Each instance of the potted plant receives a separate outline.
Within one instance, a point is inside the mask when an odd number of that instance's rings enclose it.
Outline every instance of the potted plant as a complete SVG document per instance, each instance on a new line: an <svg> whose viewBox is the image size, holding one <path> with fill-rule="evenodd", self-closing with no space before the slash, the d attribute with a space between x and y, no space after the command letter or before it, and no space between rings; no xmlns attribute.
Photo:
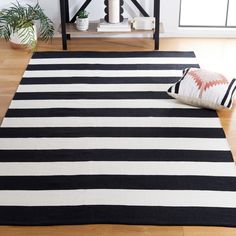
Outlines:
<svg viewBox="0 0 236 236"><path fill-rule="evenodd" d="M76 28L80 31L84 31L88 30L89 24L89 20L88 15L90 14L86 11L84 10L80 10L82 11L79 11L77 16L76 17Z"/></svg>
<svg viewBox="0 0 236 236"><path fill-rule="evenodd" d="M28 5L20 5L18 1L17 3L12 3L12 6L7 9L0 10L0 37L4 37L6 41L10 41L12 46L16 47L20 45L25 47L29 47L32 51L36 48L37 40L37 34L36 29L35 22L39 21L39 31L38 33L40 38L45 41L53 37L54 33L54 26L52 21L44 14L43 10L38 3L34 6Z"/></svg>

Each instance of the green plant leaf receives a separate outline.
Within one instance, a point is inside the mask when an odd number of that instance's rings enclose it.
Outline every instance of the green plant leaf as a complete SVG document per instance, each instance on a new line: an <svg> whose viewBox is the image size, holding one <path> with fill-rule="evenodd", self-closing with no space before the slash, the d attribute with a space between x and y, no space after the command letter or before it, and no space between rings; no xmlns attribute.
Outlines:
<svg viewBox="0 0 236 236"><path fill-rule="evenodd" d="M10 38L11 34L16 33L20 31L20 36L23 44L27 42L32 48L36 48L36 41L34 38L34 31L33 24L34 26L34 21L38 20L40 24L39 33L40 37L45 41L52 38L54 34L55 29L53 23L45 14L43 10L38 3L34 6L29 5L22 5L17 1L16 3L12 3L10 7L6 9L2 9L0 12L0 37L6 38L4 39L8 41ZM24 29L21 31L19 30Z"/></svg>

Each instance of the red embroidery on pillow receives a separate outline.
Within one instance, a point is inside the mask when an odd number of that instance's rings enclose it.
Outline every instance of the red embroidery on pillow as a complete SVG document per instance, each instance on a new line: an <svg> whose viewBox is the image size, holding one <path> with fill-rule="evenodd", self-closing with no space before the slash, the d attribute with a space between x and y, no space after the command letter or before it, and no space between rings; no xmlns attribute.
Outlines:
<svg viewBox="0 0 236 236"><path fill-rule="evenodd" d="M191 75L192 80L193 79L197 86L200 91L199 98L201 98L203 94L203 92L210 88L211 87L224 84L228 84L229 83L227 79L222 75L218 74L215 73L214 76L208 72L203 70L199 71L189 71L189 73L187 74ZM213 77L214 79L211 78ZM202 79L203 78L205 79Z"/></svg>

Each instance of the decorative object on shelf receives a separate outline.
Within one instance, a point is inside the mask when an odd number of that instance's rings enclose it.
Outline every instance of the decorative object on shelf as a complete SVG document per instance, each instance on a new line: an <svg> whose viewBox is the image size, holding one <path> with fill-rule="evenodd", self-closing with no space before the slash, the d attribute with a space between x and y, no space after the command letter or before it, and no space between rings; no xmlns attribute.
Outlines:
<svg viewBox="0 0 236 236"><path fill-rule="evenodd" d="M107 22L103 19L100 19L100 23L98 24L97 31L100 32L131 32L131 25L128 20L128 18L126 18L120 23L112 24Z"/></svg>
<svg viewBox="0 0 236 236"><path fill-rule="evenodd" d="M87 31L89 27L89 19L88 17L89 13L87 11L83 10L81 10L76 17L76 28L80 31Z"/></svg>
<svg viewBox="0 0 236 236"><path fill-rule="evenodd" d="M7 9L2 9L0 12L0 37L4 37L6 41L10 41L13 48L28 48L31 50L35 50L37 43L37 36L36 27L34 23L35 21L39 21L40 24L39 29L39 36L42 40L46 41L52 38L54 34L54 27L53 23L45 14L43 10L38 3L34 6L28 5L30 4L24 5L20 5L18 1L17 3L13 3L11 7Z"/></svg>
<svg viewBox="0 0 236 236"><path fill-rule="evenodd" d="M124 11L122 5L123 7L124 1L122 0L105 0L105 2L104 2L106 6L105 11L106 15L105 16L105 20L109 23L114 24L122 22L124 18L123 17L122 15Z"/></svg>
<svg viewBox="0 0 236 236"><path fill-rule="evenodd" d="M155 28L155 21L156 23L155 17L135 17L133 20L132 25L135 30L154 30Z"/></svg>

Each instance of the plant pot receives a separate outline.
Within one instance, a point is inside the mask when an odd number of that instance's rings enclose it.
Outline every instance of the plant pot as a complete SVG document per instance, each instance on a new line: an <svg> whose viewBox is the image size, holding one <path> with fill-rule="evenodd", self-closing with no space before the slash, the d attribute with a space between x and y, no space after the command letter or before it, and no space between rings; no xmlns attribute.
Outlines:
<svg viewBox="0 0 236 236"><path fill-rule="evenodd" d="M76 28L80 31L87 31L89 27L89 18L78 18L77 16L76 23Z"/></svg>
<svg viewBox="0 0 236 236"><path fill-rule="evenodd" d="M37 32L35 24L33 27L33 31L31 27L25 28L23 28L16 32L11 34L10 39L10 43L11 47L17 49L19 48L32 47L34 43L35 45L37 41ZM21 35L25 33L23 32L28 32L29 37L25 38Z"/></svg>

